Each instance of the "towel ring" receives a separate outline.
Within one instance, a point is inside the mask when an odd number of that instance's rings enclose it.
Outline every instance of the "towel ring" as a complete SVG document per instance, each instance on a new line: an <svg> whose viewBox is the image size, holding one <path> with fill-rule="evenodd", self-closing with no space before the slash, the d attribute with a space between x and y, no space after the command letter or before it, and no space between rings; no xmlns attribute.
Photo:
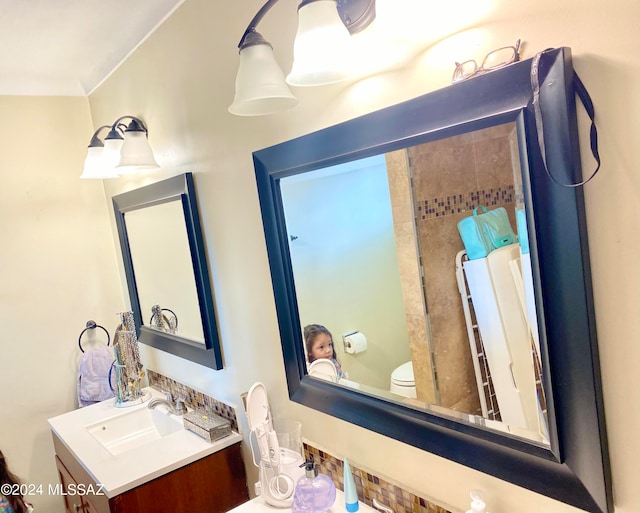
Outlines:
<svg viewBox="0 0 640 513"><path fill-rule="evenodd" d="M168 312L172 315L175 320L175 326L177 329L178 325L178 320L177 316L174 311L168 308L162 308L159 310L162 315L163 319L168 323L169 319L161 312ZM150 318L149 324L153 326L153 321L156 317L157 315L155 311Z"/></svg>
<svg viewBox="0 0 640 513"><path fill-rule="evenodd" d="M86 322L86 327L80 334L78 340L78 344L80 349L83 354L85 349L82 348L81 341L82 337L86 331L97 328L101 329L106 333L107 337L107 347L110 343L110 337L109 333L103 326L96 324L94 320L90 320Z"/></svg>

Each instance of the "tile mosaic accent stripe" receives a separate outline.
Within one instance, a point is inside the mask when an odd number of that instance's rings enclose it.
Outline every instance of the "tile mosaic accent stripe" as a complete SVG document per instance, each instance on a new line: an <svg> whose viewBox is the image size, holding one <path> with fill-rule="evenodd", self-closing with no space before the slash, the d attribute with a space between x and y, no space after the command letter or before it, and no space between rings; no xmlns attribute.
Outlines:
<svg viewBox="0 0 640 513"><path fill-rule="evenodd" d="M391 508L396 513L451 513L450 511L424 498L413 494L379 477L360 469L350 461L350 465L356 486L359 500L373 508L373 498L381 504ZM319 472L331 477L337 488L344 491L343 466L343 461L307 443L303 443L305 458L313 457L318 466Z"/></svg>
<svg viewBox="0 0 640 513"><path fill-rule="evenodd" d="M193 409L205 412L214 413L230 421L232 430L239 431L239 426L235 407L215 399L161 374L150 370L146 370L150 386L156 389L170 392L173 398L184 397L187 405Z"/></svg>
<svg viewBox="0 0 640 513"><path fill-rule="evenodd" d="M490 207L512 203L515 201L515 189L513 185L503 187L491 188L443 197L420 200L416 201L416 216L421 220L438 218L467 211L471 211L479 205Z"/></svg>

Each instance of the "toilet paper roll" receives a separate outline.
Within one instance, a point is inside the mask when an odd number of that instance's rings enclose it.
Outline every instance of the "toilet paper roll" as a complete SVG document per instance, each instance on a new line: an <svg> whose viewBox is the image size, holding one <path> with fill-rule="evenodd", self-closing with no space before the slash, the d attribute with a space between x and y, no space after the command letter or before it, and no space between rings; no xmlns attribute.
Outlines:
<svg viewBox="0 0 640 513"><path fill-rule="evenodd" d="M356 354L365 351L367 348L367 340L364 334L360 332L355 332L344 336L345 351L350 354Z"/></svg>

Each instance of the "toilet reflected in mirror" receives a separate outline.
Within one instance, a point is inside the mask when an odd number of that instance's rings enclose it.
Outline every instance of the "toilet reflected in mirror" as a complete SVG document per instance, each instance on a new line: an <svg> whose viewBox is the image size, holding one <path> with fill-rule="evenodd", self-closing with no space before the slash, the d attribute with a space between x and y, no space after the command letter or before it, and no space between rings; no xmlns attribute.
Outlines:
<svg viewBox="0 0 640 513"><path fill-rule="evenodd" d="M392 372L390 382L390 393L413 399L417 397L416 392L413 363L410 361L399 366Z"/></svg>

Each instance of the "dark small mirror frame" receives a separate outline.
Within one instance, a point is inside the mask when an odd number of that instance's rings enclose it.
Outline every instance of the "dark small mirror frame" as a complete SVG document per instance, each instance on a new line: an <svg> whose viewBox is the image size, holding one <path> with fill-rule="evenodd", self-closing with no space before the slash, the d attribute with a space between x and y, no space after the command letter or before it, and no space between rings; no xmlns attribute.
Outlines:
<svg viewBox="0 0 640 513"><path fill-rule="evenodd" d="M402 103L254 153L254 162L290 397L296 402L593 513L613 512L613 503L592 294L583 193L581 188L564 188L553 183L546 174L538 144L532 97L531 58ZM412 408L307 376L301 329L279 182L281 178L508 122L515 122L517 126L537 305L538 311L551 440L550 448L435 413ZM569 47L545 51L540 59L539 74L547 161L556 178L567 183L580 181L581 169L571 55Z"/></svg>
<svg viewBox="0 0 640 513"><path fill-rule="evenodd" d="M112 198L130 300L138 335L140 342L185 359L213 369L219 370L223 368L222 356L216 320L214 303L194 184L192 173L187 173L117 195ZM184 215L193 267L204 336L204 345L182 337L145 326L142 318L140 304L127 232L125 213L170 201L180 201Z"/></svg>

